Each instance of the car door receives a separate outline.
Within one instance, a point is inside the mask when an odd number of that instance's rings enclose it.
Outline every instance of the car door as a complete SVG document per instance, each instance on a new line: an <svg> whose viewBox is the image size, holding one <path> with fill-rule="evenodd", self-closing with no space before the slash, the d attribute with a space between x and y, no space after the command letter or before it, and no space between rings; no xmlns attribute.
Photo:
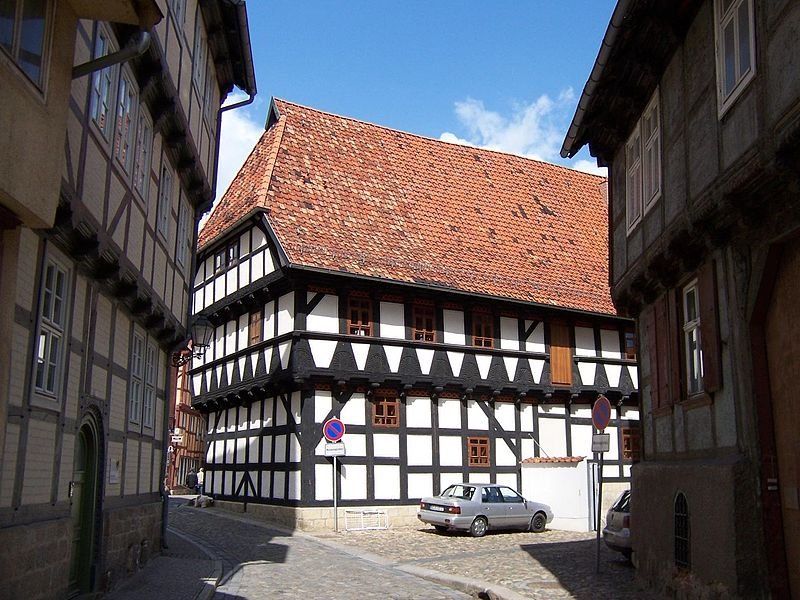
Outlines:
<svg viewBox="0 0 800 600"><path fill-rule="evenodd" d="M510 528L527 528L530 519L524 499L517 492L510 488L505 486L498 487L499 493L503 500L504 511L505 515L505 527Z"/></svg>
<svg viewBox="0 0 800 600"><path fill-rule="evenodd" d="M502 497L497 487L493 486L482 487L481 494L482 512L486 515L490 528L497 529L506 527L505 522L506 520L505 507Z"/></svg>

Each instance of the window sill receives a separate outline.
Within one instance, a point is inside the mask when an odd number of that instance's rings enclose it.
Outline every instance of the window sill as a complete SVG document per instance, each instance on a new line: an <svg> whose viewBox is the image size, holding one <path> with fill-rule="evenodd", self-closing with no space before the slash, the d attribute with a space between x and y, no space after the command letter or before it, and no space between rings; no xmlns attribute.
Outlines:
<svg viewBox="0 0 800 600"><path fill-rule="evenodd" d="M680 406L685 410L689 410L700 407L709 405L713 403L712 397L707 392L700 392L691 395L680 402Z"/></svg>

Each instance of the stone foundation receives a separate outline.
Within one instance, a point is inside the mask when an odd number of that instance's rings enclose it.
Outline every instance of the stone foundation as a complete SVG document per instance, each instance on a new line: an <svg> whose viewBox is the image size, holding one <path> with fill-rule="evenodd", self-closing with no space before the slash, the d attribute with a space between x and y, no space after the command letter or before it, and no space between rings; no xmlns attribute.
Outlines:
<svg viewBox="0 0 800 600"><path fill-rule="evenodd" d="M118 509L105 512L103 526L103 544L104 554L101 568L96 575L95 589L104 590L112 589L121 580L141 569L151 557L161 552L161 503L157 502Z"/></svg>
<svg viewBox="0 0 800 600"><path fill-rule="evenodd" d="M293 507L215 500L214 506L233 512L244 513L251 517L277 524L290 529L310 532L317 531L334 530L334 507ZM338 507L338 522L339 530L345 530L345 510L382 510L387 512L389 528L418 525L422 523L416 517L418 504L399 506L384 506L378 505L366 507Z"/></svg>
<svg viewBox="0 0 800 600"><path fill-rule="evenodd" d="M67 517L33 524L6 528L0 531L0 600L24 599L29 600L48 600L54 598L62 598L67 597L71 549L71 522Z"/></svg>

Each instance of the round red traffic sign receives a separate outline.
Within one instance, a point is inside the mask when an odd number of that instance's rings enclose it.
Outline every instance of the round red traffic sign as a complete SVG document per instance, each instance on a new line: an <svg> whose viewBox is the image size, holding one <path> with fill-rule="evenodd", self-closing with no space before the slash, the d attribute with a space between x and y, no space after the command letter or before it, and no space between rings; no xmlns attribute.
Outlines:
<svg viewBox="0 0 800 600"><path fill-rule="evenodd" d="M611 416L611 406L609 400L603 395L599 395L592 409L592 422L596 429L602 431L608 426Z"/></svg>
<svg viewBox="0 0 800 600"><path fill-rule="evenodd" d="M345 426L343 422L337 418L332 418L325 422L323 429L323 433L326 439L330 442L335 442L341 440L345 432Z"/></svg>

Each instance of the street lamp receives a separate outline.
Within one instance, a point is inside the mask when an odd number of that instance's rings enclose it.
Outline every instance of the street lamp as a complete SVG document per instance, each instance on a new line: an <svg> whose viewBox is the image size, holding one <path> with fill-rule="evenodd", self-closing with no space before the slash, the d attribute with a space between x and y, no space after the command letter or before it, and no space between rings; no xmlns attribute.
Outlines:
<svg viewBox="0 0 800 600"><path fill-rule="evenodd" d="M191 327L190 337L183 349L173 353L172 360L173 366L179 367L184 365L193 358L202 358L209 346L214 333L214 326L208 319L202 316L197 316L193 321ZM191 340L191 346L188 345Z"/></svg>

